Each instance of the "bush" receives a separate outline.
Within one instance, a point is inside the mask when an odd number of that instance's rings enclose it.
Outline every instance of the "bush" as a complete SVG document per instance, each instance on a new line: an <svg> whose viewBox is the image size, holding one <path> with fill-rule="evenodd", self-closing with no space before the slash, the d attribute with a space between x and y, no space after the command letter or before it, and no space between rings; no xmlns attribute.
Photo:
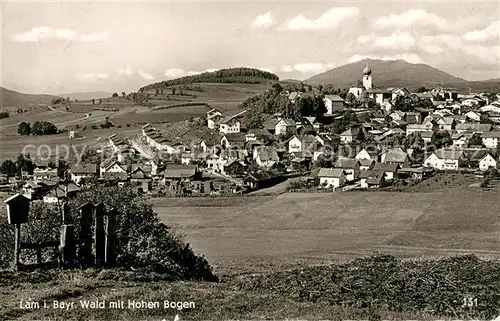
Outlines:
<svg viewBox="0 0 500 321"><path fill-rule="evenodd" d="M120 226L117 232L120 245L117 262L122 267L133 268L169 274L176 279L186 279L216 281L217 277L213 274L212 269L207 261L194 253L189 244L185 243L181 236L177 235L167 226L160 221L149 202L144 196L140 196L132 188L104 187L97 189L92 185L81 190L77 197L69 204L72 209L72 218L76 224L80 220L79 214L75 209L86 202L103 203L109 208L115 208L123 214L119 216Z"/></svg>
<svg viewBox="0 0 500 321"><path fill-rule="evenodd" d="M8 118L9 117L9 113L7 112L0 112L0 119Z"/></svg>

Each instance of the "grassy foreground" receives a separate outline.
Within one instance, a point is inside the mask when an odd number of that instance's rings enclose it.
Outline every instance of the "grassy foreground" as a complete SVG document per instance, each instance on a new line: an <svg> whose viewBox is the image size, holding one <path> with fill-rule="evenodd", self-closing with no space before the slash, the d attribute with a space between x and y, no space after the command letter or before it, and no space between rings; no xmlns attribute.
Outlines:
<svg viewBox="0 0 500 321"><path fill-rule="evenodd" d="M403 261L390 256L379 255L352 261L346 264L298 268L257 274L250 274L223 278L221 283L167 281L168 276L151 273L129 272L116 270L54 271L23 273L0 272L0 320L138 320L173 320L173 316L178 313L186 320L268 319L345 320L431 320L472 319L491 320L500 314L500 261L482 261L473 256L464 256L424 261ZM80 306L80 300L105 300L106 308L85 309ZM128 307L128 300L160 303L158 307L134 309ZM192 302L193 306L182 310L164 307L164 300L171 302ZM39 309L21 309L18 304L29 299L42 305ZM69 303L74 302L72 308L53 309L53 301ZM124 301L124 308L109 308L109 302ZM463 306L463 298L472 298L472 306ZM43 301L47 302L47 308L43 308Z"/></svg>

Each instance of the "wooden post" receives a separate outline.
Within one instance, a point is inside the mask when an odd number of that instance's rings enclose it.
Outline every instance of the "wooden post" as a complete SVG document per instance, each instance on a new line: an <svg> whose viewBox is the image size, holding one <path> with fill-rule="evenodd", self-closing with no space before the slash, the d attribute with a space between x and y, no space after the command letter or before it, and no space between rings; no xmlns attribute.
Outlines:
<svg viewBox="0 0 500 321"><path fill-rule="evenodd" d="M105 235L105 228L104 224L105 208L104 204L100 203L95 206L95 231L94 235L95 239L95 252L96 256L95 259L95 263L97 266L101 266L105 265L105 248L106 244Z"/></svg>
<svg viewBox="0 0 500 321"><path fill-rule="evenodd" d="M107 213L106 220L106 236L105 259L105 263L107 267L112 267L116 265L117 251L117 244L118 239L116 234L118 225L117 224L117 216L120 213L114 209Z"/></svg>
<svg viewBox="0 0 500 321"><path fill-rule="evenodd" d="M61 233L60 244L59 248L61 255L61 264L63 268L70 268L73 266L76 247L75 249L74 230L74 225L62 225L61 229Z"/></svg>
<svg viewBox="0 0 500 321"><path fill-rule="evenodd" d="M21 224L15 224L15 235L14 254L14 268L17 272L19 270L20 264L20 250Z"/></svg>
<svg viewBox="0 0 500 321"><path fill-rule="evenodd" d="M80 215L80 232L78 241L79 245L78 250L78 258L81 264L84 268L91 266L94 262L92 254L92 226L94 205L90 203L86 203L79 207Z"/></svg>

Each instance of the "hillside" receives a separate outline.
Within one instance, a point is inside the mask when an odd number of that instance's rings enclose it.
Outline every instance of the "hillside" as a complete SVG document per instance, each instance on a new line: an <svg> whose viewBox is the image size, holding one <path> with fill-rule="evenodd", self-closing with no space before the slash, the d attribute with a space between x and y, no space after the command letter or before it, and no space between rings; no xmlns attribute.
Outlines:
<svg viewBox="0 0 500 321"><path fill-rule="evenodd" d="M182 77L170 80L167 80L155 83L140 88L139 91L151 90L156 88L161 89L171 86L182 85L187 85L197 83L241 83L252 84L265 83L271 81L278 81L279 79L277 75L257 69L249 68L231 68L229 69L223 69L213 72L205 72L200 74Z"/></svg>
<svg viewBox="0 0 500 321"><path fill-rule="evenodd" d="M357 80L362 78L362 70L368 65L372 71L373 82L375 86L381 87L400 86L407 86L448 84L467 83L464 79L456 77L430 66L425 64L415 64L409 63L403 60L379 60L365 59L360 61L344 65L314 76L306 80L307 83L316 84L331 84L338 88L347 88Z"/></svg>
<svg viewBox="0 0 500 321"><path fill-rule="evenodd" d="M26 107L30 105L39 104L50 104L53 98L57 98L57 96L41 94L29 94L21 93L1 87L0 88L0 102L2 107Z"/></svg>
<svg viewBox="0 0 500 321"><path fill-rule="evenodd" d="M74 101L75 99L80 101L81 100L85 100L98 99L107 98L111 97L113 93L101 91L93 91L91 92L80 92L68 93L60 94L59 96L66 98L67 97Z"/></svg>

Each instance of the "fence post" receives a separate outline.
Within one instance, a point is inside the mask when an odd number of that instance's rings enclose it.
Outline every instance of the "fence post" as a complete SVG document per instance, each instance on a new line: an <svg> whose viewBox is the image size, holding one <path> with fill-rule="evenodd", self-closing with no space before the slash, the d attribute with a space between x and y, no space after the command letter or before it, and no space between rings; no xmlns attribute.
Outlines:
<svg viewBox="0 0 500 321"><path fill-rule="evenodd" d="M104 218L106 210L104 204L100 203L95 206L95 231L94 235L95 239L95 251L96 255L95 260L95 264L98 266L103 266L105 263L105 239Z"/></svg>
<svg viewBox="0 0 500 321"><path fill-rule="evenodd" d="M15 224L15 235L14 254L14 267L16 271L18 271L20 267L20 240L21 234L20 236L21 228L21 224Z"/></svg>
<svg viewBox="0 0 500 321"><path fill-rule="evenodd" d="M75 248L74 227L75 226L67 224L61 226L61 233L60 244L59 249L61 253L61 266L64 268L69 268L73 266L76 247Z"/></svg>
<svg viewBox="0 0 500 321"><path fill-rule="evenodd" d="M106 235L105 258L105 262L106 266L111 267L116 265L117 251L118 245L117 230L118 226L117 221L117 217L120 213L116 209L112 209L107 213L106 220Z"/></svg>
<svg viewBox="0 0 500 321"><path fill-rule="evenodd" d="M77 209L80 211L80 231L78 243L79 243L78 254L78 258L83 267L88 267L93 264L92 249L92 230L91 232L93 215L94 205L90 203L86 203L81 206Z"/></svg>

